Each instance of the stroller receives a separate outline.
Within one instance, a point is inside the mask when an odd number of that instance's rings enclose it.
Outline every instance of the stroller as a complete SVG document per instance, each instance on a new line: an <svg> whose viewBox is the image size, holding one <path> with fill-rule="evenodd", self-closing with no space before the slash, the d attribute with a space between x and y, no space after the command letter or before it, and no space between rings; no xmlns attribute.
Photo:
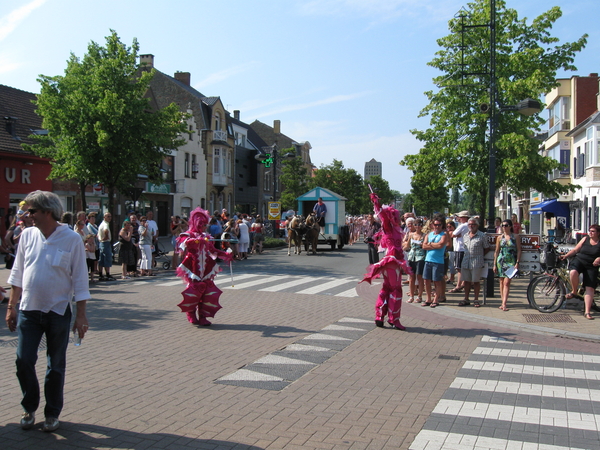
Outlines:
<svg viewBox="0 0 600 450"><path fill-rule="evenodd" d="M157 241L154 246L153 257L153 268L160 264L164 270L168 270L170 268L171 264L170 258L166 255L168 255L163 246Z"/></svg>

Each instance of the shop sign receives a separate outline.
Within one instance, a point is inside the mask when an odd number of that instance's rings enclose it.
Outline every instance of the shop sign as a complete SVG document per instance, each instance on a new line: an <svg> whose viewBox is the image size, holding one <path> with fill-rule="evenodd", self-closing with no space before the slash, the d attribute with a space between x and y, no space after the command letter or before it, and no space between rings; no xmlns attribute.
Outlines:
<svg viewBox="0 0 600 450"><path fill-rule="evenodd" d="M158 185L150 182L146 182L146 191L150 193L159 194L169 194L171 191L171 185L169 184L164 184Z"/></svg>
<svg viewBox="0 0 600 450"><path fill-rule="evenodd" d="M281 203L279 202L269 202L269 215L268 220L278 220L280 219L281 211Z"/></svg>

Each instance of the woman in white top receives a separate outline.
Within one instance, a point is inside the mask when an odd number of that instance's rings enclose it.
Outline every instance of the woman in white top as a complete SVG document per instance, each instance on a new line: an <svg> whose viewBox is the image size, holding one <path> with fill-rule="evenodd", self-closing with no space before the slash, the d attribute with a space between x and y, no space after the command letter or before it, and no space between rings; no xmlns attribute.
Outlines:
<svg viewBox="0 0 600 450"><path fill-rule="evenodd" d="M249 230L247 224L242 220L238 218L237 225L239 238L238 249L240 259L247 259L247 255L249 243Z"/></svg>

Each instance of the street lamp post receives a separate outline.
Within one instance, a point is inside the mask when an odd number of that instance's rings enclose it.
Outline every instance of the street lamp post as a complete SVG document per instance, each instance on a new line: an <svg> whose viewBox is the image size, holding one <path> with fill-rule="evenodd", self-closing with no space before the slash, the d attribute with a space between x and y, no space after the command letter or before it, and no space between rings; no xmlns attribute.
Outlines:
<svg viewBox="0 0 600 450"><path fill-rule="evenodd" d="M277 168L280 157L276 141L273 145L262 148L262 152L256 155L255 159L263 164L265 168L273 167L273 191L272 200L277 202ZM277 221L273 219L273 237L276 237L278 233L277 226ZM281 156L286 159L295 157L291 152Z"/></svg>
<svg viewBox="0 0 600 450"><path fill-rule="evenodd" d="M498 119L500 113L508 111L515 111L530 117L541 110L541 105L539 101L531 99L527 99L520 102L516 105L501 105L498 98L496 71L496 7L495 0L490 0L490 80L489 131L489 181L488 204L488 233L495 233L495 200L496 182L495 178L496 170L496 135L498 127ZM487 296L494 297L494 281L493 270L491 267L488 272L486 292ZM482 112L484 109L484 105L482 105Z"/></svg>

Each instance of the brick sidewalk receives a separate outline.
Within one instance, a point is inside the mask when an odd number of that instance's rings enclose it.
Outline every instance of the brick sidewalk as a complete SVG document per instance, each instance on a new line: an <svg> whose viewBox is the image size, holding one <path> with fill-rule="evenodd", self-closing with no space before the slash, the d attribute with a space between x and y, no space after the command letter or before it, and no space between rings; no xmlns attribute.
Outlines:
<svg viewBox="0 0 600 450"><path fill-rule="evenodd" d="M309 449L408 448L463 365L485 335L598 353L596 342L561 338L558 332L581 333L591 338L598 334L594 328L600 321L583 321L572 312L576 324L560 324L551 334L524 323L523 314L536 312L525 308L516 282L508 313L497 310L498 299L489 299L488 307L463 309L455 306L460 297L448 295L448 303L435 309L405 304L402 321L409 332L400 332L388 328L372 330L278 392L216 383L220 378L319 331L345 317L372 320L373 302L358 298L273 293L256 291L226 291L222 298L223 307L210 328L197 328L189 325L174 305L179 302L181 286L164 287L148 282L147 287L116 283L95 288L89 309L91 328L81 347L69 346L65 406L59 432L49 435L36 430L23 431L18 427L20 393L13 366L15 336L0 328L1 359L0 412L2 448L85 448L178 449L182 448ZM43 358L38 364L39 378L43 378Z"/></svg>

